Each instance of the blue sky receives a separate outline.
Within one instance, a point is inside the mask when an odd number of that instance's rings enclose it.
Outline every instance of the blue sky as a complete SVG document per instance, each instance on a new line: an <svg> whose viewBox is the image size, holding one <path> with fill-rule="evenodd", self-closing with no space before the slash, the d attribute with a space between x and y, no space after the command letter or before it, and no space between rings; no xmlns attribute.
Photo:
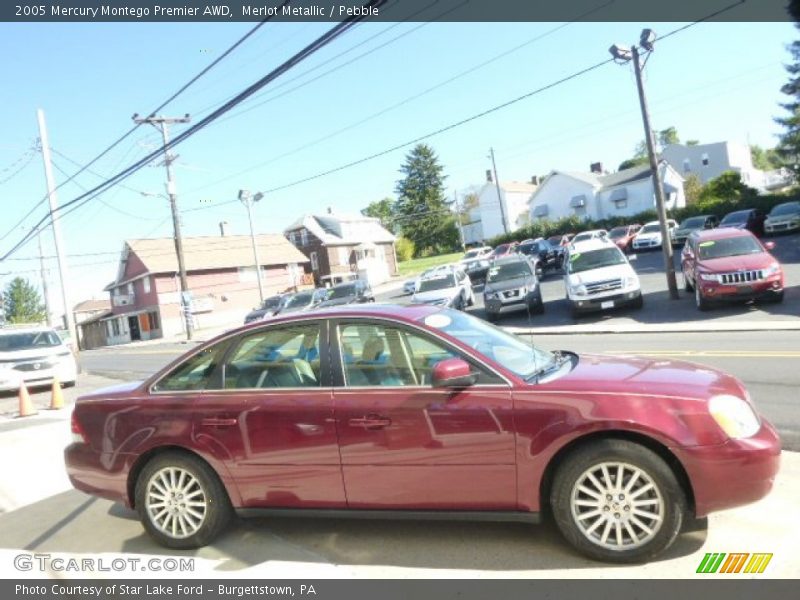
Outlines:
<svg viewBox="0 0 800 600"><path fill-rule="evenodd" d="M248 233L245 208L234 200L239 189L269 190L408 141L526 93L605 59L611 42L634 43L645 25L664 35L682 23L378 24L360 25L281 78L270 87L178 147L176 174L184 235L217 235L219 221L227 220L233 233ZM0 24L3 87L0 91L0 183L24 163L16 163L37 137L36 108L45 109L58 183L76 168L68 161L86 162L130 127L132 113L147 114L254 25L250 24L5 24ZM444 165L449 195L483 183L489 146L494 146L500 180L526 180L554 169L584 170L598 160L613 171L643 136L631 66L609 65L429 140ZM791 23L702 23L661 42L647 62L646 80L654 128L676 127L682 139L706 141L737 140L772 147L779 131L772 118L781 114L779 88L785 80L786 45L797 35ZM164 168L156 164L140 171L109 192L61 220L75 301L102 294L102 287L113 279L123 239L172 235L167 201L133 191L164 193ZM407 147L353 168L266 195L255 210L257 232L278 232L303 214L323 211L330 206L343 213L355 213L372 201L392 195ZM331 26L323 23L266 24L246 43L162 112L174 116L190 113L194 120L261 76ZM37 156L0 188L0 252L4 254L26 230L8 231L46 192L41 157ZM145 125L91 168L108 176L155 148L160 136ZM16 272L39 284L38 261L18 260L38 256L35 242L0 264L0 286ZM102 180L85 173L58 191L61 204ZM49 260L51 291L56 287L55 261ZM377 117L372 115L419 94L416 98ZM45 237L45 254L52 254L52 235ZM441 84L497 56L491 63Z"/></svg>

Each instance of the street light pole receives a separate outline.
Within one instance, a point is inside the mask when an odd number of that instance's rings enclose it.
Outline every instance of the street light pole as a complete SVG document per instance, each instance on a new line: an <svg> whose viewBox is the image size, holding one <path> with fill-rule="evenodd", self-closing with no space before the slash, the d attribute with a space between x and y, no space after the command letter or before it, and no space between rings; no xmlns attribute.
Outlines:
<svg viewBox="0 0 800 600"><path fill-rule="evenodd" d="M263 286L260 269L260 264L257 245L254 231L252 213L252 207L253 203L258 201L263 198L263 194L259 192L254 196L251 195L249 190L240 190L239 194L239 198L247 208L254 259L256 276L257 278L260 302L263 306L264 298Z"/></svg>
<svg viewBox="0 0 800 600"><path fill-rule="evenodd" d="M670 298L675 300L679 299L670 233L667 223L667 219L663 187L658 167L658 162L655 150L655 141L653 135L642 76L643 65L641 64L639 48L635 45L628 49L614 45L609 50L615 58L625 61L632 60L634 67L647 148L655 195L656 208L659 222L662 240L662 251ZM652 44L656 36L650 29L646 29L642 32L640 43L648 52L652 51Z"/></svg>

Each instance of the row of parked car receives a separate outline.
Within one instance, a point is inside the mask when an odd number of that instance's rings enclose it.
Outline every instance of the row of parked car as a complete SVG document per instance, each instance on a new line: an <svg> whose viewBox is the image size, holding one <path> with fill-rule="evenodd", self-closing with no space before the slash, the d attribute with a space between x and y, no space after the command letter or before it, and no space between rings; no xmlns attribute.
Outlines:
<svg viewBox="0 0 800 600"><path fill-rule="evenodd" d="M338 284L328 288L320 288L276 295L266 298L260 307L255 309L246 315L243 323L247 324L277 315L311 310L319 308L356 303L375 302L374 295L368 283L362 280L355 280Z"/></svg>

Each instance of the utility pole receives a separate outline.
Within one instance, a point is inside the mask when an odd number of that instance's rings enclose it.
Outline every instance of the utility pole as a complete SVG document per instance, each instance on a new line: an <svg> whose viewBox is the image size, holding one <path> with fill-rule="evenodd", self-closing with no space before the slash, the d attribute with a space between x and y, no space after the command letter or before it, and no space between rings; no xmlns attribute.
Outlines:
<svg viewBox="0 0 800 600"><path fill-rule="evenodd" d="M466 250L464 234L462 221L461 206L458 197L457 191L454 191L454 200L456 209L457 221L462 251Z"/></svg>
<svg viewBox="0 0 800 600"><path fill-rule="evenodd" d="M263 305L264 300L264 296L259 257L253 224L252 211L252 206L254 202L258 202L263 198L263 194L259 192L252 196L249 190L240 190L238 196L241 202L245 205L247 209L250 228L252 247L253 251L256 277L257 278L260 301L259 306Z"/></svg>
<svg viewBox="0 0 800 600"><path fill-rule="evenodd" d="M642 76L642 68L639 51L635 45L631 49L636 78L645 135L648 152L653 184L655 192L656 207L659 220L662 240L662 250L669 292L672 299L679 299L678 289L673 259L672 244L669 229L667 225L667 219L662 182L658 168L658 163L655 150L655 142L651 125Z"/></svg>
<svg viewBox="0 0 800 600"><path fill-rule="evenodd" d="M53 327L52 321L51 308L49 300L48 286L47 281L44 256L42 241L41 230L37 234L40 263L41 280L43 296L45 304L46 314L46 319L48 327Z"/></svg>
<svg viewBox="0 0 800 600"><path fill-rule="evenodd" d="M167 177L166 189L168 194L172 216L174 236L174 241L177 257L181 294L181 306L185 324L187 340L191 340L193 336L193 326L191 312L191 303L189 297L189 289L184 258L179 216L177 208L177 198L176 187L171 166L174 159L169 152L169 142L168 125L176 123L187 123L191 120L188 114L183 117L176 118L152 116L140 119L135 113L132 118L137 124L148 123L160 130L163 139L165 162Z"/></svg>
<svg viewBox="0 0 800 600"><path fill-rule="evenodd" d="M497 192L498 201L500 208L503 230L504 233L508 233L508 226L506 221L505 210L503 204L502 198L496 166L494 153L493 148L490 148L490 155L492 162L493 171Z"/></svg>
<svg viewBox="0 0 800 600"><path fill-rule="evenodd" d="M44 113L42 109L37 109L37 115L40 141L48 193L51 221L62 295L62 301L64 306L65 324L70 336L71 343L77 348L78 340L70 299L71 295L67 286L69 278L62 251L62 243L60 230L57 194L52 171L49 142L47 133Z"/></svg>

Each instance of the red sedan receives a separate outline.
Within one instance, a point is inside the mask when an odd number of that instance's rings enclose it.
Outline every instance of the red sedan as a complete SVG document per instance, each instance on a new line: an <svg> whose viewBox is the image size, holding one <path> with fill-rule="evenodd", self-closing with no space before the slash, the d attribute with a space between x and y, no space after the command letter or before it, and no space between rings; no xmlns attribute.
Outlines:
<svg viewBox="0 0 800 600"><path fill-rule="evenodd" d="M685 518L756 501L769 492L779 465L780 443L774 428L758 415L744 386L732 376L690 363L545 351L466 313L429 306L360 305L278 317L226 333L186 354L146 381L100 391L78 399L72 418L73 443L65 450L67 471L74 487L136 508L146 529L161 545L187 549L210 543L224 529L232 514L374 517L378 510L393 518L453 518L535 522L549 511L568 541L591 558L619 562L642 561L659 554L674 541Z"/></svg>
<svg viewBox="0 0 800 600"><path fill-rule="evenodd" d="M783 270L776 258L769 253L775 246L774 242L761 243L748 229L719 228L712 230L700 230L690 234L682 252L681 260L686 292L694 290L696 304L699 310L708 310L714 302L759 299L775 302L783 301L785 283Z"/></svg>

